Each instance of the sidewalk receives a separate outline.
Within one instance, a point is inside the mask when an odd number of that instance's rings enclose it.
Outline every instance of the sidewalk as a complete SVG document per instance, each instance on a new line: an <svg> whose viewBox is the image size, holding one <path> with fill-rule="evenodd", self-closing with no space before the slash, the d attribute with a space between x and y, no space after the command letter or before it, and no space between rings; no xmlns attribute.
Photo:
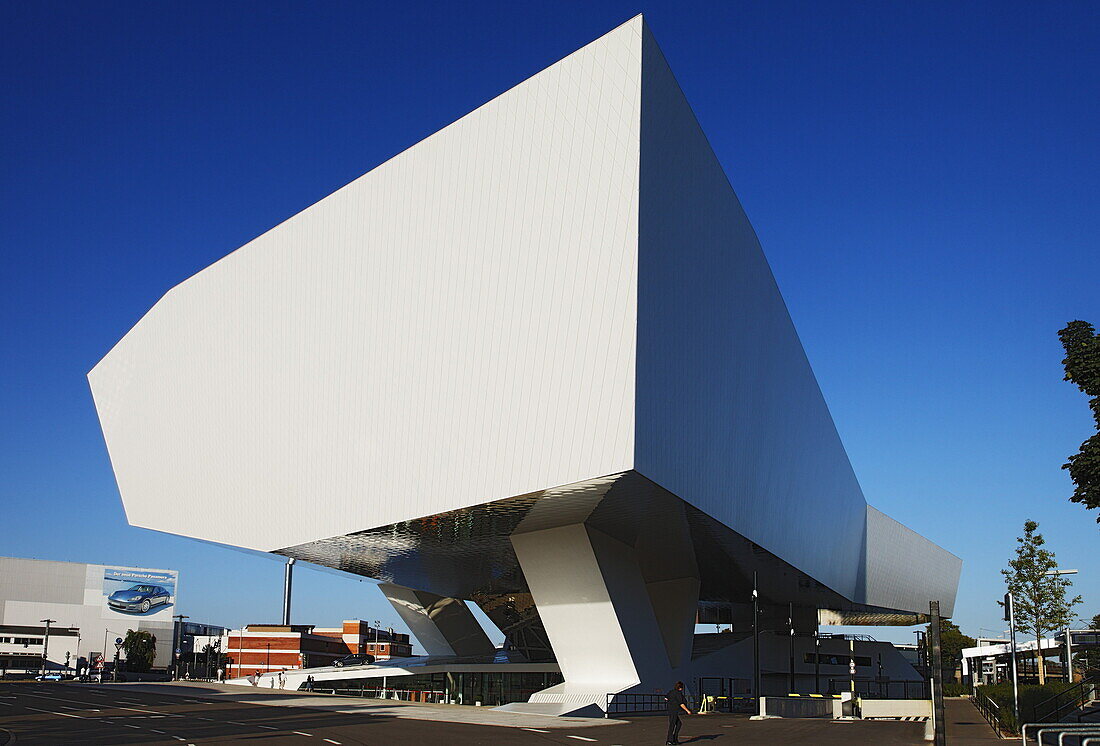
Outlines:
<svg viewBox="0 0 1100 746"><path fill-rule="evenodd" d="M611 719L544 716L496 711L488 707L415 703L392 700L370 699L271 689L255 688L208 682L188 682L178 681L170 683L125 683L89 686L119 690L123 688L144 693L256 705L308 708L348 714L382 715L396 718L521 728L568 729L597 727L624 723L625 721Z"/></svg>
<svg viewBox="0 0 1100 746"><path fill-rule="evenodd" d="M1000 739L978 710L974 706L968 698L952 698L944 698L946 733L948 743L952 746L980 746L985 744L1006 743Z"/></svg>

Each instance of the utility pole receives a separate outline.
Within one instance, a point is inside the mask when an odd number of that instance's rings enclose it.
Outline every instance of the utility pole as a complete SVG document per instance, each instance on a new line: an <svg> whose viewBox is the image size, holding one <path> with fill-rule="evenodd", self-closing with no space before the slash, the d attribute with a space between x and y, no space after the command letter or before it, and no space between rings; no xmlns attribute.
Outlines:
<svg viewBox="0 0 1100 746"><path fill-rule="evenodd" d="M39 620L45 624L45 635L43 645L41 668L41 675L45 675L46 670L48 663L48 659L47 655L50 630L50 625L56 622L56 620L49 619Z"/></svg>
<svg viewBox="0 0 1100 746"><path fill-rule="evenodd" d="M931 662L932 668L934 733L936 746L946 746L946 733L944 717L942 655L940 629L940 605L938 601L930 601L930 608Z"/></svg>
<svg viewBox="0 0 1100 746"><path fill-rule="evenodd" d="M1020 715L1019 706L1018 678L1017 665L1017 652L1015 634L1016 634L1014 612L1014 600L1011 592L1005 594L1004 598L1005 614L1005 620L1009 622L1010 647L1011 651L1011 670L1013 689L1013 698L1015 719L1018 724Z"/></svg>
<svg viewBox="0 0 1100 746"><path fill-rule="evenodd" d="M178 620L174 630L172 654L172 673L173 677L178 679L179 651L182 646L183 626L183 620L190 617L181 614L173 616L173 619Z"/></svg>
<svg viewBox="0 0 1100 746"><path fill-rule="evenodd" d="M820 635L819 631L815 631L815 693L821 694L820 693Z"/></svg>
<svg viewBox="0 0 1100 746"><path fill-rule="evenodd" d="M759 619L758 596L757 573L754 569L753 574L753 589L752 593L753 607L753 649L754 671L754 693L756 700L756 709L758 714L763 715L761 708L762 700L761 690L760 653L759 644Z"/></svg>

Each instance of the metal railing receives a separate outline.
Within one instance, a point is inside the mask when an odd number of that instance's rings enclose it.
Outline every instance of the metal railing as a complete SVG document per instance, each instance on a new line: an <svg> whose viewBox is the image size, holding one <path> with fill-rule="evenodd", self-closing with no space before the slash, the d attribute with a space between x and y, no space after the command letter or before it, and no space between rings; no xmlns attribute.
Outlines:
<svg viewBox="0 0 1100 746"><path fill-rule="evenodd" d="M986 695L978 692L971 695L970 700L1001 739L1005 733L1012 733L1011 729L1007 727L1001 717L999 705Z"/></svg>
<svg viewBox="0 0 1100 746"><path fill-rule="evenodd" d="M1097 698L1097 690L1100 677L1090 676L1076 684L1034 705L1031 711L1031 721L1036 723L1057 721L1067 714L1081 708L1089 702ZM1080 711L1076 716L1080 723Z"/></svg>
<svg viewBox="0 0 1100 746"><path fill-rule="evenodd" d="M1081 738L1085 736L1091 736L1100 737L1100 723L1027 723L1022 726L1021 733L1021 742L1023 746L1027 746L1029 739L1029 729L1031 729L1031 739L1037 744L1043 744L1046 737L1056 737L1056 742L1061 746L1065 745L1066 736Z"/></svg>
<svg viewBox="0 0 1100 746"><path fill-rule="evenodd" d="M623 694L608 693L605 711L606 715L619 714L640 714L667 711L668 701L664 694L633 693ZM693 697L685 692L689 709L694 709Z"/></svg>

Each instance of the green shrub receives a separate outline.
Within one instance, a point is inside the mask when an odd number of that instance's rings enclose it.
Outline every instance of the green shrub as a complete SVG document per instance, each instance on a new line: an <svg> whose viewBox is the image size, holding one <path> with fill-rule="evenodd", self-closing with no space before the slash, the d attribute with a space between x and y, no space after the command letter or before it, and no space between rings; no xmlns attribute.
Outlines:
<svg viewBox="0 0 1100 746"><path fill-rule="evenodd" d="M1042 711L1036 712L1035 707L1071 686L1067 682L1055 681L1041 686L1035 685L1020 685L1019 690L1020 711L1023 722L1032 722L1048 713ZM1003 723L1013 731L1018 733L1018 727L1013 709L1013 691L1011 681L999 684L978 686L977 691L991 699L999 708L999 714Z"/></svg>
<svg viewBox="0 0 1100 746"><path fill-rule="evenodd" d="M971 688L969 684L961 683L952 681L948 682L944 682L943 689L944 696L949 697L969 696L971 693Z"/></svg>

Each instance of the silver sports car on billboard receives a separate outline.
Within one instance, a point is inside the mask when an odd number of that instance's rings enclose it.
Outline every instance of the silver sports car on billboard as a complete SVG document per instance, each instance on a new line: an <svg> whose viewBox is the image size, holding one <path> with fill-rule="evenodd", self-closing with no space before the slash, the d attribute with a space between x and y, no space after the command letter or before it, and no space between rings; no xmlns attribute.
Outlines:
<svg viewBox="0 0 1100 746"><path fill-rule="evenodd" d="M138 584L127 589L116 591L108 596L107 603L110 608L120 611L146 613L154 606L161 605L168 605L171 601L171 594L164 588L158 585Z"/></svg>

